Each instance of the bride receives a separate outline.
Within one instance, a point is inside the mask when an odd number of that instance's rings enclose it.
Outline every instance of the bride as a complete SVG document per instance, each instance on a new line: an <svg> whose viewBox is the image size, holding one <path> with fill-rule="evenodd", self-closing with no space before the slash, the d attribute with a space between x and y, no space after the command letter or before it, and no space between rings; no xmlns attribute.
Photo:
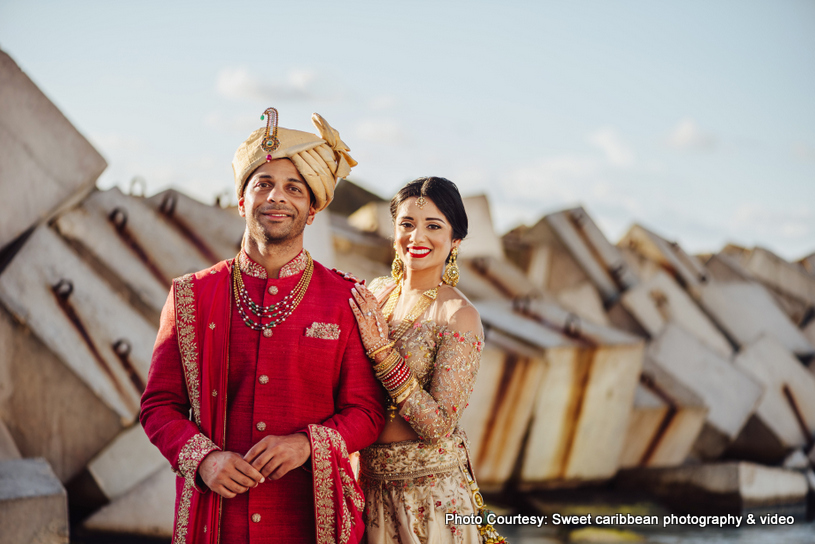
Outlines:
<svg viewBox="0 0 815 544"><path fill-rule="evenodd" d="M483 330L478 311L455 286L459 275L456 259L461 242L467 236L468 222L462 199L455 184L444 178L428 177L409 182L391 200L390 211L394 224L395 257L392 266L392 278L376 278L368 289L358 284L351 305L358 321L362 338L376 374L390 396L386 426L376 443L360 452L360 482L366 498L365 518L368 543L447 543L504 542L490 526L455 523L454 513L460 516L478 514L484 505L472 474L466 436L458 425L476 381L483 341Z"/></svg>

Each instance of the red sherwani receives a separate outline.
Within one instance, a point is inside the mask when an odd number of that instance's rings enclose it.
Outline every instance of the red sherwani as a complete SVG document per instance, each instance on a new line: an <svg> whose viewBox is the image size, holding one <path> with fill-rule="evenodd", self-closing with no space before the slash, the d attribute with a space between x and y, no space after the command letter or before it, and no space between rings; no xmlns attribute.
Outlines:
<svg viewBox="0 0 815 544"><path fill-rule="evenodd" d="M178 474L174 543L357 542L361 536L362 496L350 470L347 455L374 442L384 426L381 389L365 353L348 301L353 284L315 262L313 276L299 307L267 337L245 325L239 314L231 291L231 260L216 264L212 268L176 279L164 310L142 405L141 422L150 440L159 448ZM306 431L312 446L311 460L302 468L293 470L279 480L264 483L232 499L224 499L208 490L196 474L202 458L217 448L243 455L264 436L289 434ZM280 270L279 279L266 278L265 269L241 253L240 262L244 283L253 301L267 307L289 294L303 275L304 252ZM259 318L246 311L257 324Z"/></svg>

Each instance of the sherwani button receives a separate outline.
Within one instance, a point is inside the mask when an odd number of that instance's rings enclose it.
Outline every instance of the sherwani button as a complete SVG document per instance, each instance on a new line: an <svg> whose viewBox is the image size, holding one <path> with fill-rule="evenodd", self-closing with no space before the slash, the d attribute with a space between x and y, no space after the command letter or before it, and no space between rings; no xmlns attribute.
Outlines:
<svg viewBox="0 0 815 544"><path fill-rule="evenodd" d="M261 421L256 424L256 429L257 427L258 431L263 431L266 429L266 425L265 423Z"/></svg>
<svg viewBox="0 0 815 544"><path fill-rule="evenodd" d="M270 286L268 289L269 294L274 295L276 295L278 292L278 288L275 286Z"/></svg>
<svg viewBox="0 0 815 544"><path fill-rule="evenodd" d="M260 383L265 385L266 384L269 382L269 377L266 375L260 375L258 379Z"/></svg>
<svg viewBox="0 0 815 544"><path fill-rule="evenodd" d="M259 523L261 520L261 516L259 513L255 513L251 516L251 520L255 523Z"/></svg>

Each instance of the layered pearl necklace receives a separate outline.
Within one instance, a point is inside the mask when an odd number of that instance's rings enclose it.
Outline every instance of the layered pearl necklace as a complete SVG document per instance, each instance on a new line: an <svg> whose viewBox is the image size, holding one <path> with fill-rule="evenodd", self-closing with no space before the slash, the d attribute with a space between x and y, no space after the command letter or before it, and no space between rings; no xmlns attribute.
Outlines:
<svg viewBox="0 0 815 544"><path fill-rule="evenodd" d="M239 266L239 257L235 258L232 265L233 291L237 308L244 324L253 330L261 331L264 337L271 337L273 328L285 321L293 312L302 300L310 283L314 268L313 260L308 252L304 250L308 259L304 272L294 289L281 300L268 306L261 305L252 300L242 280L242 273ZM250 318L244 306L259 319L272 318L271 322L264 324L255 321Z"/></svg>

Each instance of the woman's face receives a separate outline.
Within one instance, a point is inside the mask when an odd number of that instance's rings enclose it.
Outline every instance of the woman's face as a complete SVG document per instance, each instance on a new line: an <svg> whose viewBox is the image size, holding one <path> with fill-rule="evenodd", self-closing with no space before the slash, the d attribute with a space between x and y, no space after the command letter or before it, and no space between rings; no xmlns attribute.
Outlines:
<svg viewBox="0 0 815 544"><path fill-rule="evenodd" d="M425 196L422 208L416 205L417 197L411 197L402 202L398 207L395 222L394 240L397 253L404 263L407 269L417 271L430 270L438 267L438 274L440 279L445 265L445 261L453 247L459 247L461 240L452 240L452 227L445 216L438 208L433 201Z"/></svg>

